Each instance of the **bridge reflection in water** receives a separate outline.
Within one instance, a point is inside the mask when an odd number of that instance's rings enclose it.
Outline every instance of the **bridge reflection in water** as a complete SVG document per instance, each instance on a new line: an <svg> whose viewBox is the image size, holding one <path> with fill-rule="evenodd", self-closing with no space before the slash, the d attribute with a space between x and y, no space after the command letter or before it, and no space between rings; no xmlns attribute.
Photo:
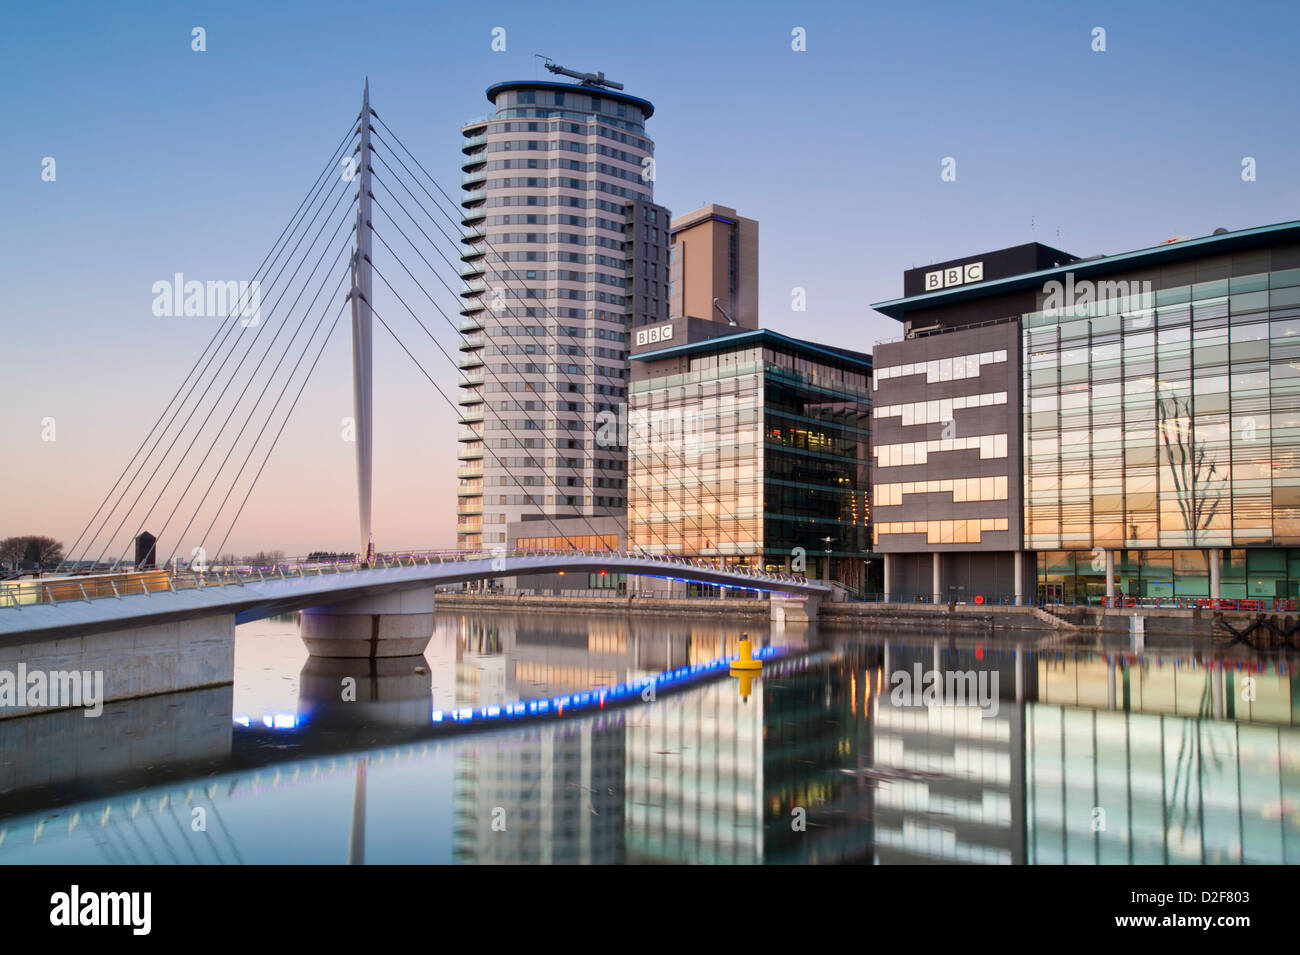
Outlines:
<svg viewBox="0 0 1300 955"><path fill-rule="evenodd" d="M376 662L304 659L292 624L264 622L240 631L235 701L227 688L109 705L100 721L54 714L0 722L0 862L545 862L646 863L660 862L1291 863L1300 860L1300 735L1293 676L1250 659L1215 661L1180 655L1125 659L1091 652L984 647L969 641L891 641L811 630L789 638L731 620L440 612L427 655ZM744 631L772 649L747 698L723 667L608 707L519 723L435 724L434 713L497 708L518 700L548 700L700 666L733 654ZM997 674L997 707L940 700L923 706L894 692L889 676L916 667ZM356 680L355 699L342 700L342 682Z"/></svg>

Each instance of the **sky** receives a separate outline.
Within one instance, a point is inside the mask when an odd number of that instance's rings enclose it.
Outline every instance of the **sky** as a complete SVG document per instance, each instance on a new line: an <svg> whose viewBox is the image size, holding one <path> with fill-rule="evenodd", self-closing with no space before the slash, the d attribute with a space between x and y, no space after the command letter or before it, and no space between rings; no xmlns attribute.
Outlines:
<svg viewBox="0 0 1300 955"><path fill-rule="evenodd" d="M869 304L901 296L904 269L1037 240L1082 257L1148 247L1167 238L1300 219L1300 63L1294 52L1300 9L1294 2L880 3L578 3L254 3L6 4L0 15L0 116L8 133L0 158L5 228L0 231L0 427L0 536L41 533L72 546L211 336L219 319L155 316L153 284L173 276L220 281L250 279L358 112L367 75L374 108L448 192L459 191L461 124L491 111L483 91L500 80L548 78L536 53L574 69L602 72L657 108L646 129L656 144L655 199L678 215L713 201L760 221L760 323L779 332L868 352L900 329ZM354 445L342 439L341 418L353 413L347 328L332 338L224 550L355 550L357 533ZM381 550L454 547L456 418L421 370L376 326L374 535ZM374 304L453 402L458 372L382 289ZM121 551L143 508L91 548ZM417 309L453 357L456 335L430 307ZM162 533L160 556L190 545L175 523ZM956 180L941 180L944 159L955 159ZM206 50L192 50L194 27L203 28ZM1242 181L1244 158L1254 159L1255 180ZM492 49L496 27L505 29L505 51ZM807 311L794 311L795 288L804 290ZM791 49L794 30L802 27L806 49ZM153 500L167 467L140 500Z"/></svg>

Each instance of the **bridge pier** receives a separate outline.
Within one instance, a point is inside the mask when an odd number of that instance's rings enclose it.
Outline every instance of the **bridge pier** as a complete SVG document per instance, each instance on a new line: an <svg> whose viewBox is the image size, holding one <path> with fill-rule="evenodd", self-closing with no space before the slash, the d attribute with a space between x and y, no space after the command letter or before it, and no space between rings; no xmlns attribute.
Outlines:
<svg viewBox="0 0 1300 955"><path fill-rule="evenodd" d="M97 704L90 712L102 711L102 704L233 682L235 614L227 613L123 629L101 631L49 640L11 641L0 647L0 670L11 682L18 672L50 674L79 674L77 695L83 700ZM52 689L45 693L47 699L34 701L30 691L10 699L0 686L0 720L53 710L83 708L55 698Z"/></svg>
<svg viewBox="0 0 1300 955"><path fill-rule="evenodd" d="M822 597L815 595L772 594L769 602L771 607L771 622L777 624L804 624L816 622Z"/></svg>
<svg viewBox="0 0 1300 955"><path fill-rule="evenodd" d="M420 728L430 726L432 711L432 677L423 657L379 657L365 660L309 656L300 673L299 713L317 727L346 728L381 725L387 727Z"/></svg>
<svg viewBox="0 0 1300 955"><path fill-rule="evenodd" d="M416 656L423 654L433 634L434 587L430 585L376 596L322 605L302 610L300 635L310 654L317 657L366 658Z"/></svg>

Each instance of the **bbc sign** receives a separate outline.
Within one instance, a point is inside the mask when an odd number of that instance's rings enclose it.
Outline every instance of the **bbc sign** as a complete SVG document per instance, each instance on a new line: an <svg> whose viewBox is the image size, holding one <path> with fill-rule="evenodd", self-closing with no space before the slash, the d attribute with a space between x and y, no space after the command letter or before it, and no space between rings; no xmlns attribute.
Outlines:
<svg viewBox="0 0 1300 955"><path fill-rule="evenodd" d="M983 280L983 261L945 268L925 273L924 280L924 291L929 292L955 286Z"/></svg>
<svg viewBox="0 0 1300 955"><path fill-rule="evenodd" d="M661 326L655 325L637 330L634 344L638 346L669 341L673 338L673 327L670 323Z"/></svg>

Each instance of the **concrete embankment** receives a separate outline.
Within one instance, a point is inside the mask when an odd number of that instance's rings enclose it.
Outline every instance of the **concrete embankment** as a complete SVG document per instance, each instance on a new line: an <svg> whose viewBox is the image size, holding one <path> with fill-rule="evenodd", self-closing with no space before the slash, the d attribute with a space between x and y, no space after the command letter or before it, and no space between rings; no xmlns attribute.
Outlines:
<svg viewBox="0 0 1300 955"><path fill-rule="evenodd" d="M1241 632L1251 634L1250 645L1280 645L1295 640L1295 635L1281 637L1294 629L1298 620L1295 614L1221 611L1206 609L1163 608L1039 607L992 606L912 604L844 603L822 604L819 623L883 625L909 629L944 629L972 633L996 631L1049 631L1065 636L1132 635L1138 625L1144 637L1197 638L1226 640ZM1261 617L1273 627L1272 635L1265 635Z"/></svg>
<svg viewBox="0 0 1300 955"><path fill-rule="evenodd" d="M607 596L587 596L460 594L437 593L435 597L435 610L459 609L472 610L530 610L564 612L581 611L585 612L726 615L739 615L766 619L770 613L770 606L767 600L747 598L712 599L708 598L687 598L675 599L614 594Z"/></svg>
<svg viewBox="0 0 1300 955"><path fill-rule="evenodd" d="M1143 634L1148 637L1229 638L1233 635L1216 621L1216 611L1166 608L1041 607L961 604L957 605L822 601L815 614L818 624L842 627L886 627L932 633L938 630L976 635L1014 631L1086 636L1133 633L1133 617L1140 617ZM438 593L435 602L436 609L627 613L699 615L703 616L736 615L748 619L771 619L772 602L764 599L656 598L632 595L584 596L461 594ZM1260 614L1221 612L1217 617L1240 633L1252 625ZM1289 630L1295 619L1272 613L1266 616L1281 630Z"/></svg>
<svg viewBox="0 0 1300 955"><path fill-rule="evenodd" d="M893 604L849 602L822 603L818 623L834 625L884 627L932 632L939 630L988 635L991 631L1017 630L1047 632L1071 628L1068 623L1029 607L957 605L950 610L947 605L921 604Z"/></svg>

